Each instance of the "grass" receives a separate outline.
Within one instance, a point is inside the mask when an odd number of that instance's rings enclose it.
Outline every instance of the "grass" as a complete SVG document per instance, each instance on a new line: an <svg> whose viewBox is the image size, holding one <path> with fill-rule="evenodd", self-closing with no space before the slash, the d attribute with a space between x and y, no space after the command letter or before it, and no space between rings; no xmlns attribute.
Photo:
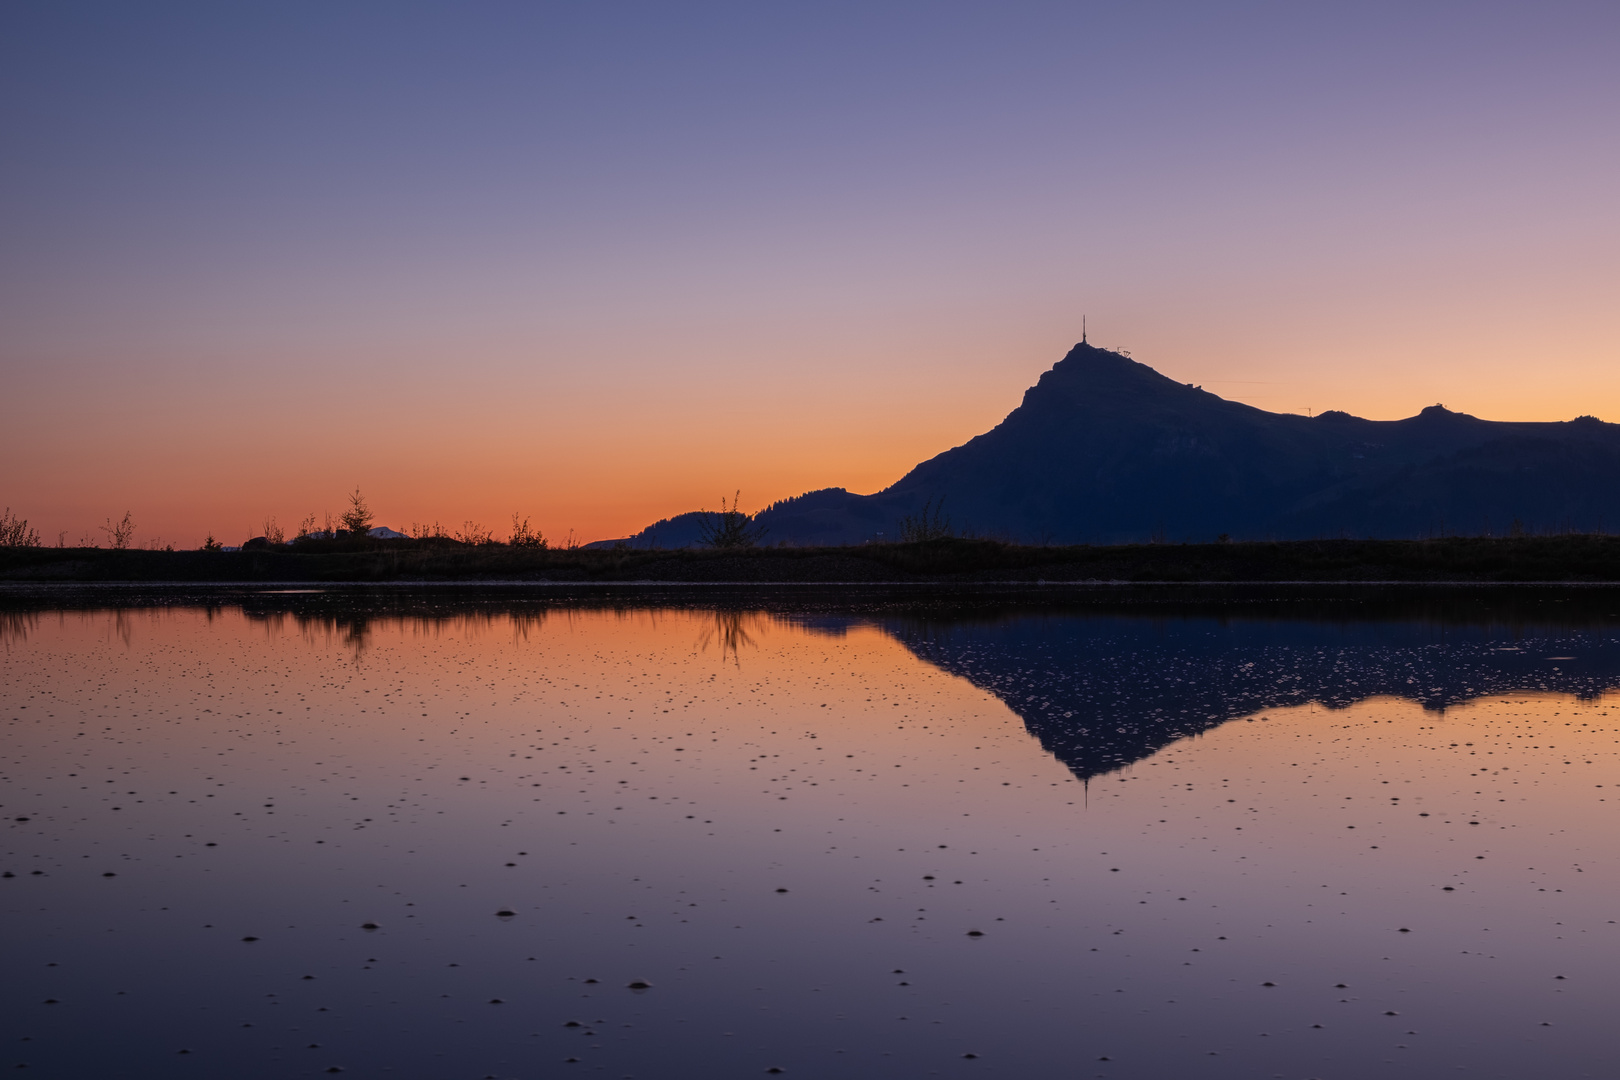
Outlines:
<svg viewBox="0 0 1620 1080"><path fill-rule="evenodd" d="M94 548L0 548L0 581L255 581L322 582L499 580L713 582L1009 582L1013 581L1234 582L1332 581L1371 582L1620 582L1620 537L1601 535L1415 540L1324 540L1259 543L1032 546L958 538L840 548L790 547L614 551L354 538L304 541L295 546L243 552L114 550Z"/></svg>

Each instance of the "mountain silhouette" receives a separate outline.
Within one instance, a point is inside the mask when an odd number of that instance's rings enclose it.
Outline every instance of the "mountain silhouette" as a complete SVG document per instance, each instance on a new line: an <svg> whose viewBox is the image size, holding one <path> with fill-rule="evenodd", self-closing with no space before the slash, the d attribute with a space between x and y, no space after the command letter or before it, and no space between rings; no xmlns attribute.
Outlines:
<svg viewBox="0 0 1620 1080"><path fill-rule="evenodd" d="M1108 543L1311 538L1336 536L1386 538L1562 531L1599 532L1620 523L1620 426L1584 416L1567 422L1493 422L1433 405L1406 420L1374 421L1333 410L1313 417L1267 412L1172 380L1122 354L1082 342L1042 376L997 427L914 467L888 489L864 496L833 487L776 503L755 517L767 543L835 545L899 539L902 520L940 506L955 532L1032 543ZM633 547L682 547L701 543L703 512L663 520L623 542Z"/></svg>

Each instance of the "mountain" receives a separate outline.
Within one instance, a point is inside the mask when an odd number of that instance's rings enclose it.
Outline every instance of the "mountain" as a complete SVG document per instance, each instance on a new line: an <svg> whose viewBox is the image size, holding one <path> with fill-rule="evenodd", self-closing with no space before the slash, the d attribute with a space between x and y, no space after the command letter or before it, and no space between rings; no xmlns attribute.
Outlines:
<svg viewBox="0 0 1620 1080"><path fill-rule="evenodd" d="M1266 412L1169 379L1120 353L1081 343L1039 378L1018 407L993 429L916 466L890 487L867 497L833 487L776 503L755 517L769 543L828 545L898 539L902 520L941 506L954 531L1031 543L1108 543L1234 539L1302 539L1330 536L1393 538L1528 531L1599 531L1620 525L1620 426L1584 416L1568 422L1492 422L1433 405L1402 421L1372 421L1334 410L1312 417ZM701 542L702 513L664 520L622 542L634 547L682 547Z"/></svg>

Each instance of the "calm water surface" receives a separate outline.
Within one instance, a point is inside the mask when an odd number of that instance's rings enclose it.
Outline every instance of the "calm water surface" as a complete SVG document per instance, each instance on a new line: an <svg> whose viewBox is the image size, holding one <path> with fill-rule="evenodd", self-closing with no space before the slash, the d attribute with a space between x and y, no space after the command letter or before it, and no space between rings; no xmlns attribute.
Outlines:
<svg viewBox="0 0 1620 1080"><path fill-rule="evenodd" d="M458 603L332 607L321 594L263 594L204 604L32 606L5 613L0 689L0 1066L55 1077L683 1077L1014 1077L1614 1076L1613 1005L1620 990L1620 695L1620 623L1608 618L1252 617L1215 612L842 610Z"/></svg>

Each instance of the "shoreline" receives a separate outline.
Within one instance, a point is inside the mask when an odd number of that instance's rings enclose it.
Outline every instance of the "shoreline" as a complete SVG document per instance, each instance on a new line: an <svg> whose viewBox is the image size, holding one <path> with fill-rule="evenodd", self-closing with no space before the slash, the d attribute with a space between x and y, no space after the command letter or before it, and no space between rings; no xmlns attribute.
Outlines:
<svg viewBox="0 0 1620 1080"><path fill-rule="evenodd" d="M235 552L32 548L0 548L0 585L113 583L190 585L228 583L295 586L369 583L662 586L892 586L987 584L1024 587L1177 584L1185 585L1620 584L1620 536L1580 534L1513 538L1454 537L1426 540L1315 540L1181 544L1033 546L974 539L944 539L911 544L727 549L532 549L501 545L453 546L411 541L327 543Z"/></svg>

